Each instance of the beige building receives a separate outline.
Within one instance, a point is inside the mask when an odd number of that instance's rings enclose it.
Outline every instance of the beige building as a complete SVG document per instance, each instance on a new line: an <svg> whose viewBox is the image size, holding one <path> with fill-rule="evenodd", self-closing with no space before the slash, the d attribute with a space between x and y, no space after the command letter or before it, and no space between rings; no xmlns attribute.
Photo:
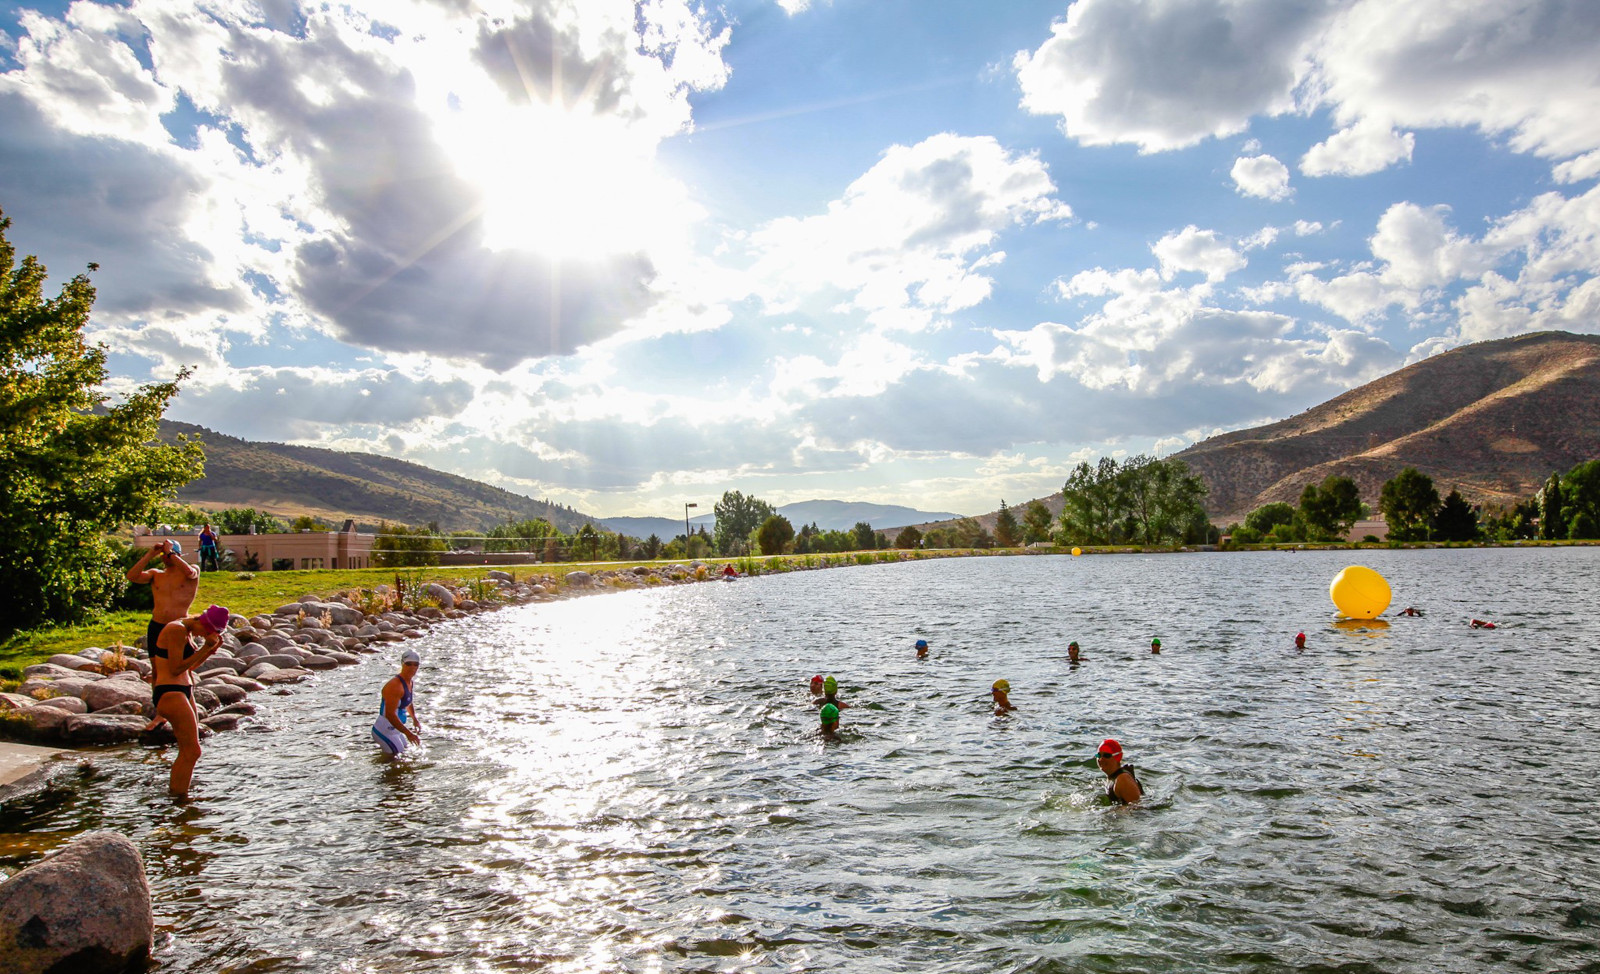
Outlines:
<svg viewBox="0 0 1600 974"><path fill-rule="evenodd" d="M356 533L353 522L347 521L343 530L336 532L302 531L298 533L270 534L219 534L216 539L219 552L232 552L235 565L244 566L253 556L261 570L294 569L351 569L371 567L371 550L376 536ZM135 527L135 546L149 548L166 539L179 541L186 560L198 565L199 531L160 529L154 533L143 527Z"/></svg>

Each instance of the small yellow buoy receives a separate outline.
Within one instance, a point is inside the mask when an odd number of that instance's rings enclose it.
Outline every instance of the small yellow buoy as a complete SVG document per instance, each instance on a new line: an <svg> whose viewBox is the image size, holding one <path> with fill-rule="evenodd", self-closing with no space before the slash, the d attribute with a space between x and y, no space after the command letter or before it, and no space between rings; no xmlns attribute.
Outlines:
<svg viewBox="0 0 1600 974"><path fill-rule="evenodd" d="M1072 556L1081 556L1082 552L1081 548L1075 546L1071 551Z"/></svg>
<svg viewBox="0 0 1600 974"><path fill-rule="evenodd" d="M1389 606L1392 596L1390 586L1378 572L1363 566L1348 566L1333 579L1329 590L1331 599L1340 612L1348 618L1370 620L1382 613Z"/></svg>

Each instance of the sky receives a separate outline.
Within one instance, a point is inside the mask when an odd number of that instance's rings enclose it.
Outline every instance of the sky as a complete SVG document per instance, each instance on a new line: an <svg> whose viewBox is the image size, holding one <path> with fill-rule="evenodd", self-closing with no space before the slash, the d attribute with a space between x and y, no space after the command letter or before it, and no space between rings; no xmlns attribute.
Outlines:
<svg viewBox="0 0 1600 974"><path fill-rule="evenodd" d="M672 515L736 489L776 504L827 497L977 514L1054 492L1080 460L1176 451L1209 435L1284 418L1402 366L1461 344L1543 330L1600 331L1600 4L1589 0L1033 0L735 0L709 7L673 0L461 0L0 2L0 200L15 245L48 265L54 287L96 261L92 338L108 348L112 396L192 369L167 416L237 436L393 455L603 516Z"/></svg>

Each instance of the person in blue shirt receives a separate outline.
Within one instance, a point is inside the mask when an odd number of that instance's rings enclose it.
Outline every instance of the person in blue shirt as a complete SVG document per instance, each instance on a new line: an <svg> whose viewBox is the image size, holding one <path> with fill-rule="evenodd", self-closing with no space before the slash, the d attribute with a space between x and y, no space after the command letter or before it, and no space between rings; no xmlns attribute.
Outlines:
<svg viewBox="0 0 1600 974"><path fill-rule="evenodd" d="M420 655L414 650L406 650L402 656L400 672L385 683L381 693L379 713L372 727L372 735L385 753L394 756L404 753L409 744L420 744L420 722L414 706L413 683L420 666ZM414 730L405 726L405 720L408 715Z"/></svg>

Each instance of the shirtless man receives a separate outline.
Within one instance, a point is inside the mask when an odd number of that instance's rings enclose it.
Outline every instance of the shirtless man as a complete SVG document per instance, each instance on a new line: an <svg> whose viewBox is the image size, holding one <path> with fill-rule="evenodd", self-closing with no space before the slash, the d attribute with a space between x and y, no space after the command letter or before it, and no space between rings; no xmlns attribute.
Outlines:
<svg viewBox="0 0 1600 974"><path fill-rule="evenodd" d="M126 574L128 581L134 584L150 584L152 588L153 604L151 620L147 627L145 646L147 652L156 648L158 637L166 624L183 618L188 614L197 590L200 573L196 567L187 563L182 557L181 546L175 541L164 539L146 552ZM163 568L146 567L158 555Z"/></svg>

